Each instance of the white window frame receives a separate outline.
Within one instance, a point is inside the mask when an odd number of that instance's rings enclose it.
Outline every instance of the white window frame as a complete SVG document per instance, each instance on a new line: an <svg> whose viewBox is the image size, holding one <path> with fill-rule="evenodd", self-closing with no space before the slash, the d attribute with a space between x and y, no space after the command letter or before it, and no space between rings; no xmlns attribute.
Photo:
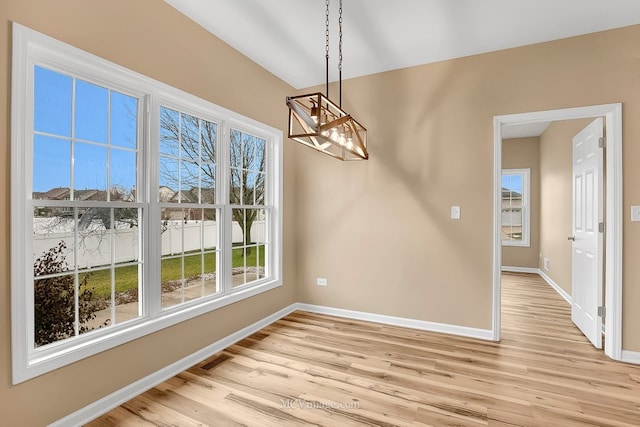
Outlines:
<svg viewBox="0 0 640 427"><path fill-rule="evenodd" d="M239 114L110 62L18 24L13 23L11 172L12 284L12 351L13 385L178 323L277 287L282 284L282 140L282 131ZM38 348L33 348L33 294L29 282L33 283L32 216L32 201L33 68L37 63L91 82L102 82L111 89L122 88L125 93L139 96L140 136L139 185L144 187L137 204L143 205L142 245L145 294L141 299L142 315L137 319ZM230 127L241 129L267 140L268 205L272 219L268 231L272 244L268 277L234 289L225 284L229 278L231 266L218 265L222 283L220 293L204 297L164 310L160 309L160 236L152 231L160 227L160 211L157 194L159 166L158 162L159 114L160 105L174 108L220 124L218 162L222 166L218 178L228 170L228 136ZM231 226L226 184L225 180L216 182L216 188L223 190L216 202L221 210L223 229L219 243L223 252L231 248Z"/></svg>
<svg viewBox="0 0 640 427"><path fill-rule="evenodd" d="M502 240L502 246L526 247L530 247L530 172L530 168L519 168L517 169L502 169L502 176L507 175L521 175L523 184L522 197L522 240ZM500 221L501 227L502 225L502 221Z"/></svg>

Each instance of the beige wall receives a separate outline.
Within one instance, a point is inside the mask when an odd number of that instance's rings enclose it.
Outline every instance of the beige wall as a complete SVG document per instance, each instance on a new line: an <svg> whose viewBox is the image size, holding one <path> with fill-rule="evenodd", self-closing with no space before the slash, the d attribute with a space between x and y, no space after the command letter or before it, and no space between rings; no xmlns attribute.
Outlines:
<svg viewBox="0 0 640 427"><path fill-rule="evenodd" d="M502 246L502 265L512 267L537 268L539 255L540 196L540 142L538 137L507 139L502 141L502 169L509 169L530 168L530 247Z"/></svg>
<svg viewBox="0 0 640 427"><path fill-rule="evenodd" d="M343 164L303 148L298 149L296 199L299 298L304 302L484 329L492 328L493 117L499 115L623 101L624 175L623 348L640 352L640 291L640 265L633 259L640 250L640 226L629 222L629 204L640 203L640 171L632 162L640 156L640 88L640 25L616 30L373 75L344 82L343 106L368 128L371 158L368 162ZM457 221L449 219L451 205L461 205L462 217ZM328 277L328 287L315 287L315 277Z"/></svg>
<svg viewBox="0 0 640 427"><path fill-rule="evenodd" d="M9 159L10 155L10 57L11 39L10 22L15 21L151 77L278 128L286 129L286 111L284 100L291 88L214 37L161 1L97 1L3 0L0 5L0 159L0 423L7 426L44 426L175 361L294 302L295 256L294 246L295 214L292 203L294 180L290 179L294 157L290 143L285 140L284 285L280 288L201 316L17 385L11 386L10 322L10 207Z"/></svg>
<svg viewBox="0 0 640 427"><path fill-rule="evenodd" d="M15 386L10 385L10 290L9 155L10 21L16 21L132 69L279 128L286 129L286 111L283 100L292 89L160 1L131 1L91 2L79 0L3 0L0 4L0 77L5 90L0 92L0 157L4 163L0 173L0 337L0 412L6 425L41 425L59 418L297 300L304 302L490 330L492 309L493 115L615 102L624 102L624 182L637 183L640 173L631 161L640 157L640 93L640 26L379 74L344 82L343 106L369 129L371 161L356 163L342 163L285 140L285 284L281 288L175 326ZM629 204L640 203L640 186L624 186L623 348L640 352L640 311L633 309L640 304L640 269L633 256L640 252L640 226L629 223ZM449 219L450 205L462 206L462 218L457 221ZM328 277L328 287L315 287L315 277Z"/></svg>
<svg viewBox="0 0 640 427"><path fill-rule="evenodd" d="M572 138L589 123L591 119L557 121L550 125L540 138L541 203L540 252L542 256L539 261L539 268L547 274L553 281L571 296L572 290L572 283L571 242L566 239L572 234ZM543 264L544 257L549 259L549 269L545 270Z"/></svg>

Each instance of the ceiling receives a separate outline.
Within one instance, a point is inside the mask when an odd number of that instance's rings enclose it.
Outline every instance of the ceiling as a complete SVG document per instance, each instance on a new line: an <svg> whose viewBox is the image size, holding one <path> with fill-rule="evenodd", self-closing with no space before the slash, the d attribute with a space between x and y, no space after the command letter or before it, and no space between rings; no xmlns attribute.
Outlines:
<svg viewBox="0 0 640 427"><path fill-rule="evenodd" d="M640 23L640 0L379 0L343 0L343 80L395 69L547 41ZM299 89L325 83L325 0L164 0L169 4L260 65L295 88ZM338 0L332 0L330 6L330 81L337 81Z"/></svg>
<svg viewBox="0 0 640 427"><path fill-rule="evenodd" d="M535 137L541 136L549 126L551 122L547 121L541 122L535 122L529 123L513 124L503 125L501 131L502 139L518 138Z"/></svg>

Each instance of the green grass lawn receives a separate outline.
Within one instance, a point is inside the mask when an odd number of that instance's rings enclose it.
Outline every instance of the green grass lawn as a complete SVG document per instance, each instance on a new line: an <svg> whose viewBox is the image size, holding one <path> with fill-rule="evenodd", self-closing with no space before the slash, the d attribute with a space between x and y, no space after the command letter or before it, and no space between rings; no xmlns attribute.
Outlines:
<svg viewBox="0 0 640 427"><path fill-rule="evenodd" d="M123 292L138 287L138 266L116 267L115 271L116 275L116 292ZM88 286L93 288L96 296L102 298L109 298L111 291L111 270L101 270L92 272L88 280ZM181 258L170 258L162 260L162 282L173 280L180 279L182 275L182 262ZM187 255L184 258L184 269L186 278L195 277L201 274L202 268L202 259L201 254ZM264 266L264 246L260 245L257 252L254 246L251 252L246 258L246 266L257 266L257 254L260 253L260 266ZM242 248L237 248L232 250L232 267L242 267L245 265ZM215 253L205 254L205 272L211 272L215 271L216 263L216 258Z"/></svg>

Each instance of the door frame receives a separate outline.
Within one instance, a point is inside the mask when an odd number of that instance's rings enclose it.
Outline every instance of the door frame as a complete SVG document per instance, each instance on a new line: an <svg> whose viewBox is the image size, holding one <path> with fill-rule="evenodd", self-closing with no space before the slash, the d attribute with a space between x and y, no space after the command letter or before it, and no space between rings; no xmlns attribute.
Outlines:
<svg viewBox="0 0 640 427"><path fill-rule="evenodd" d="M502 171L502 126L507 125L601 117L605 117L606 135L606 194L605 205L606 229L604 246L606 255L604 270L605 292L605 354L615 360L622 360L622 253L623 197L622 188L623 184L622 165L622 103L615 103L580 107L494 116L494 198L493 267L493 294L492 337L493 341L499 341L501 333L501 282L502 248L500 228L501 220L501 194L500 187Z"/></svg>

